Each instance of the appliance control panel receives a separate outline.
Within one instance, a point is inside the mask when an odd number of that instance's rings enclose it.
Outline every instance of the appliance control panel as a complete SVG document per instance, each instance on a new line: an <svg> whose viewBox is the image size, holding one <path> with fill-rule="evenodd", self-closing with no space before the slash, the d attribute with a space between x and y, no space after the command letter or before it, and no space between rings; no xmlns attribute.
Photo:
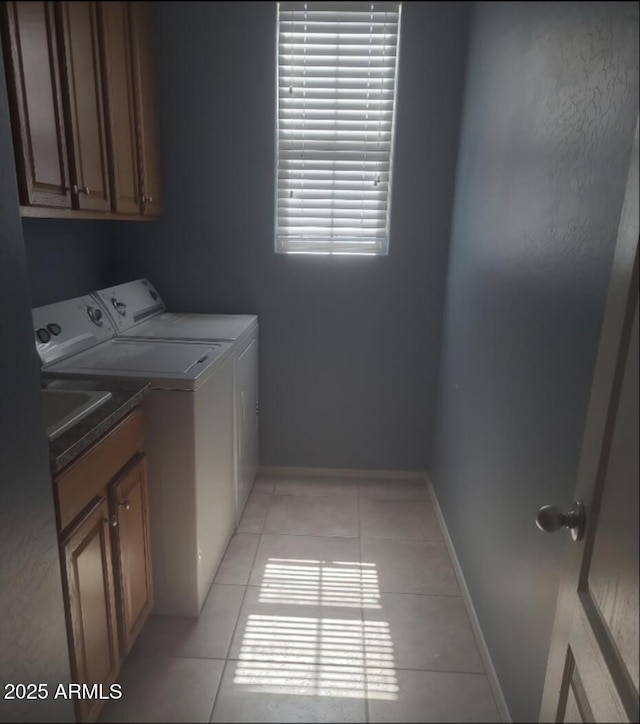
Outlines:
<svg viewBox="0 0 640 724"><path fill-rule="evenodd" d="M131 282L100 290L94 293L95 298L106 312L119 333L124 332L139 323L163 311L165 307L158 292L145 277Z"/></svg>
<svg viewBox="0 0 640 724"><path fill-rule="evenodd" d="M92 347L115 336L114 328L100 306L92 296L88 295L32 309L36 348L43 364L47 364Z"/></svg>

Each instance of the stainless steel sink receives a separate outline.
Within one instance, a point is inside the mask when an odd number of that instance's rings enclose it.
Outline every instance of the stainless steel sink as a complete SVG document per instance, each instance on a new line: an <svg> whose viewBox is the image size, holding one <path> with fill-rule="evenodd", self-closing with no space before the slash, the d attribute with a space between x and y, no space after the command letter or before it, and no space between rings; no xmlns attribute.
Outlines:
<svg viewBox="0 0 640 724"><path fill-rule="evenodd" d="M55 389L41 389L41 396L45 422L49 440L53 439L81 420L112 397L112 393L107 391L86 391Z"/></svg>

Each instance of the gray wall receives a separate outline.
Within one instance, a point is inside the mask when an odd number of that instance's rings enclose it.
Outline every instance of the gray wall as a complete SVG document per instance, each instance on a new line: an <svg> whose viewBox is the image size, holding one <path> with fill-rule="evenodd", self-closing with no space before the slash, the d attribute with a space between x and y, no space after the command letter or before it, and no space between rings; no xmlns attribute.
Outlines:
<svg viewBox="0 0 640 724"><path fill-rule="evenodd" d="M39 396L40 379L31 326L30 302L17 192L2 57L0 53L0 475L0 682L26 682L47 683L53 693L58 682L68 683L70 678L51 480L49 475L47 443ZM63 700L10 702L0 699L0 721L72 721L72 704Z"/></svg>
<svg viewBox="0 0 640 724"><path fill-rule="evenodd" d="M34 307L81 295L111 284L110 269L109 221L24 218L22 223L32 301Z"/></svg>
<svg viewBox="0 0 640 724"><path fill-rule="evenodd" d="M431 468L433 481L513 717L521 721L537 720L557 590L562 535L545 536L534 527L537 507L549 503L567 508L571 502L604 303L638 107L638 3L484 3L476 6L469 60L450 257L436 441Z"/></svg>
<svg viewBox="0 0 640 724"><path fill-rule="evenodd" d="M409 3L403 8L393 205L389 256L384 258L306 257L274 254L275 3L157 3L157 35L162 48L158 61L161 149L165 195L163 217L153 224L118 224L111 229L119 262L115 272L119 282L147 274L175 310L231 313L252 312L260 315L261 459L262 464L384 469L425 469L432 432L445 276L469 18L467 3Z"/></svg>

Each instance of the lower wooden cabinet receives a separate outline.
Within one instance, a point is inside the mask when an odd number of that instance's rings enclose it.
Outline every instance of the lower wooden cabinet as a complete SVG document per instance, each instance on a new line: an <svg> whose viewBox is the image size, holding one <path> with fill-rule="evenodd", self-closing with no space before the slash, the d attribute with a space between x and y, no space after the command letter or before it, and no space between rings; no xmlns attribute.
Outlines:
<svg viewBox="0 0 640 724"><path fill-rule="evenodd" d="M120 645L123 657L128 654L153 605L153 594L150 550L146 461L144 457L140 457L110 486L109 497L110 512L117 526L111 528L114 550L115 578L119 617Z"/></svg>
<svg viewBox="0 0 640 724"><path fill-rule="evenodd" d="M116 679L120 669L116 608L115 604L109 512L107 501L101 497L83 520L72 530L62 548L64 560L64 588L66 596L67 619L71 658L72 678L73 682L102 685L105 692ZM103 702L95 699L75 699L77 719L81 721L95 721Z"/></svg>
<svg viewBox="0 0 640 724"><path fill-rule="evenodd" d="M63 585L73 683L101 689L104 696L108 695L110 685L117 680L121 663L131 649L153 606L153 588L149 529L147 467L144 451L142 410L137 409L114 427L76 461L54 479L63 577ZM96 720L105 701L98 698L75 698L76 720L91 722Z"/></svg>

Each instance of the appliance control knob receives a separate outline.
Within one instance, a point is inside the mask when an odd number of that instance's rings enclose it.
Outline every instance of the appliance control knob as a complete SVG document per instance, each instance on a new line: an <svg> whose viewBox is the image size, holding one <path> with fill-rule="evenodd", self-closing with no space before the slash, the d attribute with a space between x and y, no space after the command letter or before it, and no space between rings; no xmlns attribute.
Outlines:
<svg viewBox="0 0 640 724"><path fill-rule="evenodd" d="M51 338L49 331L44 327L36 330L36 336L39 342L45 344L49 342Z"/></svg>
<svg viewBox="0 0 640 724"><path fill-rule="evenodd" d="M116 298L112 296L111 301L112 305L116 311L120 316L126 316L126 304L120 301Z"/></svg>
<svg viewBox="0 0 640 724"><path fill-rule="evenodd" d="M87 306L87 313L90 319L94 324L98 326L102 326L103 324L102 318L103 314L101 310L97 307Z"/></svg>
<svg viewBox="0 0 640 724"><path fill-rule="evenodd" d="M56 323L49 323L47 326L48 331L54 336L58 336L61 333L62 329L60 325Z"/></svg>

